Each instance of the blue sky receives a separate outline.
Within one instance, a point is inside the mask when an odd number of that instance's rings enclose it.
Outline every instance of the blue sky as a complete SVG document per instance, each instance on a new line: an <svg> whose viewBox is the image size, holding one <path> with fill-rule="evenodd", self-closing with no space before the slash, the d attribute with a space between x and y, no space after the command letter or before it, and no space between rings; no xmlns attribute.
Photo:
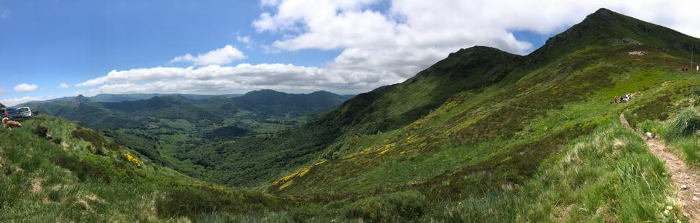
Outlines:
<svg viewBox="0 0 700 223"><path fill-rule="evenodd" d="M511 15L513 10L485 4L475 7L472 1L457 2L439 1L427 6L416 3L385 0L320 0L316 1L294 0L233 1L137 0L90 1L86 0L48 0L40 1L0 0L0 102L11 104L25 101L80 94L92 95L100 93L185 93L208 94L241 93L256 89L267 88L290 92L308 92L316 90L328 90L340 93L361 93L382 85L400 82L454 51L475 45L492 46L513 53L526 54L542 45L548 37L569 27L600 7L594 3L582 6L561 4L562 12L549 14L531 13L504 19L491 19L492 15ZM192 59L174 62L175 58L190 54ZM623 5L614 7L634 13L635 9ZM676 20L660 19L672 23ZM58 87L65 82L67 88Z"/></svg>
<svg viewBox="0 0 700 223"><path fill-rule="evenodd" d="M68 1L50 0L46 1L1 1L0 7L10 13L8 17L0 20L0 73L4 80L0 85L5 91L0 98L13 98L27 96L59 96L72 93L75 89L64 89L57 87L62 83L73 84L106 74L110 71L142 67L165 66L173 57L190 52L205 52L230 44L238 47L248 55L242 62L255 63L290 63L309 66L319 65L338 54L334 51L311 50L285 53L267 53L257 47L249 47L238 41L236 37L254 35L251 23L258 15L261 9L258 1L100 1L84 0ZM11 89L21 83L36 84L40 90L32 93L16 93ZM269 42L271 35L256 35L256 42Z"/></svg>

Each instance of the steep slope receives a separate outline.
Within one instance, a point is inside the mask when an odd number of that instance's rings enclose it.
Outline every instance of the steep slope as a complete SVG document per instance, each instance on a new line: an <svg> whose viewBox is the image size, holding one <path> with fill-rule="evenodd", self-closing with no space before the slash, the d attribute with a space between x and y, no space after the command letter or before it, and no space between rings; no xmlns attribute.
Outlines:
<svg viewBox="0 0 700 223"><path fill-rule="evenodd" d="M431 114L431 116L444 116L435 127L426 133L442 132L444 140L429 140L435 143L445 141L455 141L453 146L481 144L490 140L508 138L510 142L517 140L513 138L518 133L526 130L526 124L531 120L546 117L566 108L567 104L584 103L594 99L608 101L606 96L623 89L633 92L649 87L647 82L639 82L634 78L644 78L646 70L667 70L685 61L669 54L664 41L659 39L694 39L695 43L700 43L697 39L675 32L669 32L665 28L638 21L605 9L601 9L567 31L550 39L543 48L526 57L521 64L515 65L516 69L505 77L506 82L514 81L513 85L497 85L485 91L469 90L455 96L438 111L468 102L457 114ZM533 61L552 61L535 69L520 69L528 65ZM639 34L640 30L644 30L650 33L665 33L663 37ZM630 40L637 37L633 44L620 44L619 40ZM643 52L644 56L639 57L629 52ZM421 126L425 118L411 124ZM399 134L395 140L404 141L403 134ZM355 138L342 143L346 148L349 142ZM409 130L413 126L409 126L401 130ZM633 86L624 86L632 82ZM516 76L520 79L510 79ZM574 126L581 124L573 122ZM329 113L331 117L336 113Z"/></svg>
<svg viewBox="0 0 700 223"><path fill-rule="evenodd" d="M330 199L355 194L389 194L401 191L418 191L430 201L438 203L456 201L452 212L443 216L448 219L457 215L474 221L499 219L504 222L519 221L637 221L674 218L657 211L656 204L672 204L667 199L673 188L663 166L645 147L638 137L618 122L619 113L629 109L642 115L636 123L661 117L661 112L674 113L674 105L687 100L698 88L698 76L680 72L678 68L688 63L681 52L685 44L700 44L700 40L665 28L640 21L607 10L601 9L567 31L550 39L545 46L519 61L500 83L478 90L467 90L454 95L428 115L406 126L390 131L341 139L340 149L326 160L310 164L274 181L267 192L300 195L313 195ZM612 98L634 92L635 100L622 104L612 104ZM643 177L657 177L647 189ZM466 207L460 206L464 203L473 203Z"/></svg>
<svg viewBox="0 0 700 223"><path fill-rule="evenodd" d="M519 56L506 53L493 48L483 47L475 47L458 51L403 83L380 88L368 93L361 94L346 102L319 120L269 138L246 138L212 147L208 146L195 149L180 157L191 159L211 170L212 179L217 182L240 186L251 186L270 181L274 177L278 176L281 171L308 163L322 156L331 156L340 147L332 145L342 139L352 137L359 134L374 134L378 132L392 130L410 123L427 114L444 102L453 94L467 90L481 90L501 80L519 60Z"/></svg>
<svg viewBox="0 0 700 223"><path fill-rule="evenodd" d="M195 160L213 171L215 181L232 185L249 186L256 185L282 170L309 163L316 159L328 159L337 158L353 147L346 140L356 137L375 134L400 128L417 120L442 104L454 94L471 90L475 97L482 99L479 103L510 101L507 106L491 107L480 114L485 118L469 120L474 123L455 133L454 138L464 143L476 143L495 137L506 137L522 130L522 121L541 116L553 109L560 109L571 101L585 100L593 93L614 87L617 75L625 75L635 69L663 67L667 69L682 66L684 62L679 56L687 55L694 38L663 27L641 21L605 9L601 9L587 17L584 21L553 37L541 48L524 57L504 53L492 48L476 47L457 52L401 84L383 87L368 93L358 95L318 121L268 139L248 138L214 147L196 149L181 157ZM486 100L479 91L493 85L505 87L498 91L490 92L490 99ZM469 109L487 109L482 104Z"/></svg>

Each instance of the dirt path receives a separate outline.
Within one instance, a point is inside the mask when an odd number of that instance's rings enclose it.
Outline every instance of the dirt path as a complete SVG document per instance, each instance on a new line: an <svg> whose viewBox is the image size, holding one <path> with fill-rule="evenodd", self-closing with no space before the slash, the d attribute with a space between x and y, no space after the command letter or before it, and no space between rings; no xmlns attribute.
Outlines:
<svg viewBox="0 0 700 223"><path fill-rule="evenodd" d="M685 214L689 217L690 222L700 223L700 178L697 171L689 167L680 159L669 151L665 144L655 137L650 139L646 136L643 136L652 153L660 160L665 163L675 187L675 191ZM620 121L629 129L633 130L622 113L620 116ZM684 185L687 189L682 189Z"/></svg>

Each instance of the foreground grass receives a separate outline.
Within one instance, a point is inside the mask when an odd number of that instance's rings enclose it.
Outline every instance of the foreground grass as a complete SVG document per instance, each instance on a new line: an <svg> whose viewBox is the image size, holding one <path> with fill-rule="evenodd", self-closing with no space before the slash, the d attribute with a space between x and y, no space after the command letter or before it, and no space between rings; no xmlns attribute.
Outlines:
<svg viewBox="0 0 700 223"><path fill-rule="evenodd" d="M662 163L651 154L640 137L622 126L615 118L611 118L611 123L599 129L594 133L570 145L568 149L546 161L534 180L525 185L522 191L525 198L521 204L521 213L518 220L533 221L556 221L579 222L583 221L630 222L657 221L675 221L678 215L677 208L671 201L670 180ZM672 211L664 213L668 206Z"/></svg>
<svg viewBox="0 0 700 223"><path fill-rule="evenodd" d="M202 213L223 212L252 215L270 210L279 211L294 203L290 200L273 197L262 193L237 190L201 182L169 169L151 163L148 159L133 151L115 144L89 129L81 129L71 122L47 116L42 116L23 121L24 129L0 129L0 201L0 222L53 222L57 221L82 222L127 222L148 221L146 222L197 220ZM45 126L52 138L48 139L41 137L33 132L33 128L38 125ZM127 160L125 153L136 159Z"/></svg>
<svg viewBox="0 0 700 223"><path fill-rule="evenodd" d="M277 222L307 221L314 222L352 222L361 219L372 222L398 222L407 221L430 222L673 222L684 220L672 196L670 179L663 164L652 155L640 137L620 124L616 118L611 117L590 133L572 141L544 161L531 178L519 184L505 184L459 199L439 199L419 190L404 189L399 191L351 196L326 203L311 204L284 212L267 213L262 219ZM260 219L227 214L210 214L200 218L219 222L238 221L259 221Z"/></svg>
<svg viewBox="0 0 700 223"><path fill-rule="evenodd" d="M649 132L663 138L669 146L673 153L681 157L687 165L700 169L700 110L694 104L687 107L681 107L679 112L673 113L669 119L664 121L647 121L639 125L640 132ZM696 102L698 96L693 96L689 99Z"/></svg>

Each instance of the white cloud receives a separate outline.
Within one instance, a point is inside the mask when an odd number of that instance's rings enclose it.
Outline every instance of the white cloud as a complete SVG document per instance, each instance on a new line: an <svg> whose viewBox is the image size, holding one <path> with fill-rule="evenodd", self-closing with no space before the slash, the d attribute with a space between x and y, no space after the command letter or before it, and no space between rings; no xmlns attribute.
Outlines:
<svg viewBox="0 0 700 223"><path fill-rule="evenodd" d="M216 49L204 54L200 54L195 57L188 53L185 55L176 57L170 61L171 63L176 62L189 62L194 64L192 65L219 65L228 64L236 60L243 59L245 58L245 55L239 50L230 45L226 45L224 48Z"/></svg>
<svg viewBox="0 0 700 223"><path fill-rule="evenodd" d="M5 92L4 88L0 88L0 94L3 94Z"/></svg>
<svg viewBox="0 0 700 223"><path fill-rule="evenodd" d="M70 86L66 83L61 83L59 86L59 88L70 88Z"/></svg>
<svg viewBox="0 0 700 223"><path fill-rule="evenodd" d="M85 94L110 93L127 93L131 92L152 93L176 93L180 92L195 93L229 93L233 91L242 93L253 89L270 88L292 92L315 90L332 90L338 92L357 92L393 83L401 79L392 78L384 73L354 72L348 72L331 68L324 69L315 67L307 67L288 64L240 64L236 66L220 66L214 65L196 68L192 67L187 68L167 67L144 68L109 72L106 76L96 78L77 84L78 87L96 87L89 90Z"/></svg>
<svg viewBox="0 0 700 223"><path fill-rule="evenodd" d="M251 40L251 37L249 36L237 36L237 40L242 43L246 44L250 44Z"/></svg>
<svg viewBox="0 0 700 223"><path fill-rule="evenodd" d="M501 0L486 1L478 0L435 0L431 1L417 0L391 0L389 10L376 10L377 0L279 0L275 1L262 1L264 12L252 23L257 32L278 34L284 36L269 45L273 48L284 51L294 51L306 49L341 50L341 54L326 66L337 69L359 72L385 72L392 76L407 78L459 49L477 45L492 46L515 54L525 54L535 49L532 44L515 38L512 32L516 30L527 30L542 34L553 34L581 21L587 15L602 7L645 20L667 26L700 37L700 15L695 9L700 8L700 1L604 0L583 1L571 0L523 0L519 1ZM648 10L662 7L665 10Z"/></svg>
<svg viewBox="0 0 700 223"><path fill-rule="evenodd" d="M6 106L9 107L28 102L35 101L42 101L49 100L55 98L52 96L48 96L46 97L26 97L18 98L4 99L0 99L0 103L1 103Z"/></svg>
<svg viewBox="0 0 700 223"><path fill-rule="evenodd" d="M32 92L37 90L38 88L38 86L34 84L29 84L23 83L14 87L14 91L19 93Z"/></svg>

